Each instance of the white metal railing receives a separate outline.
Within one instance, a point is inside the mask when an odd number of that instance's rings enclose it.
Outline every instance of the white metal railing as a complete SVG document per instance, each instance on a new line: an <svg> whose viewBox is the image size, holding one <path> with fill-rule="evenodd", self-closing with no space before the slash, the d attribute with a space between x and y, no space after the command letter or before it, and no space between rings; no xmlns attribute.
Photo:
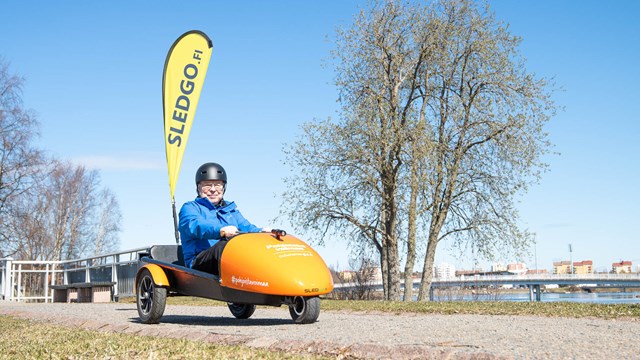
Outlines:
<svg viewBox="0 0 640 360"><path fill-rule="evenodd" d="M632 285L640 284L640 273L622 274L607 274L532 274L510 275L467 275L454 277L436 278L432 278L432 285L436 286L441 285L445 285L492 284L496 283L503 284L520 284L524 283L547 284L590 284L594 283L603 284L617 284L624 283ZM335 288L349 288L357 286L359 284L352 282L335 284ZM382 281L374 281L367 284L369 286L382 286ZM414 286L420 283L421 279L413 279Z"/></svg>
<svg viewBox="0 0 640 360"><path fill-rule="evenodd" d="M11 267L11 263L13 259L9 257L10 258L4 258L0 259L0 300L4 300L8 291L7 289L9 281L8 275L10 272L6 271L7 267Z"/></svg>
<svg viewBox="0 0 640 360"><path fill-rule="evenodd" d="M127 296L133 295L135 276L139 260L139 253L149 251L150 247L136 249L75 260L59 261L49 261L15 260L11 258L0 259L0 299L8 301L40 301L49 302L53 300L53 294L52 285L60 285L81 282L87 282L106 281L114 283L114 297Z"/></svg>
<svg viewBox="0 0 640 360"><path fill-rule="evenodd" d="M471 282L475 281L490 282L521 282L525 281L532 282L552 282L556 281L565 282L595 281L614 282L618 281L623 282L629 282L640 281L640 274L636 273L626 274L595 273L593 274L531 274L509 275L469 275L452 278L434 278L433 283L444 282Z"/></svg>

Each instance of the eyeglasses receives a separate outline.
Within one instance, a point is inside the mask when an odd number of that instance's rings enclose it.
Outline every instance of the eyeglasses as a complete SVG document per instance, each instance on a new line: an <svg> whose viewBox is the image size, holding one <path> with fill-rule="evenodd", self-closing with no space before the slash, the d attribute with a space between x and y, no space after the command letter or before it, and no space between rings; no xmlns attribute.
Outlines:
<svg viewBox="0 0 640 360"><path fill-rule="evenodd" d="M217 190L221 190L224 188L224 184L220 183L215 183L217 184L206 184L201 186L201 191L204 192L208 192L213 188L215 188Z"/></svg>

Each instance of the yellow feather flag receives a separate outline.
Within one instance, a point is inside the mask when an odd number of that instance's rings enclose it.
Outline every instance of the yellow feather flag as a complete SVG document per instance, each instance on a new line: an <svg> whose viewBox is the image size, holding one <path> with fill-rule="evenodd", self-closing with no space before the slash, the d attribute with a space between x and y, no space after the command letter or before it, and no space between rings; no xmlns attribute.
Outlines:
<svg viewBox="0 0 640 360"><path fill-rule="evenodd" d="M193 30L183 34L174 42L168 53L164 66L162 95L163 99L164 129L166 153L169 177L170 193L173 207L174 223L176 230L176 239L178 243L178 237L174 195L182 160L204 82L212 52L212 42L208 36L200 31Z"/></svg>

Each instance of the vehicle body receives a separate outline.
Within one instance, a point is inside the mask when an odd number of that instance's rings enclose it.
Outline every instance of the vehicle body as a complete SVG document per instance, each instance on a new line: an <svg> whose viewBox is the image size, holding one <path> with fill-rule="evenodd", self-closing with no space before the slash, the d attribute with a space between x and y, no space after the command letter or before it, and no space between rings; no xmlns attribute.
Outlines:
<svg viewBox="0 0 640 360"><path fill-rule="evenodd" d="M152 247L149 253L141 257L143 264L136 276L136 298L139 317L143 323L158 323L163 314L167 296L182 295L201 297L227 302L232 313L236 318L245 319L252 315L257 305L279 306L288 305L291 317L297 323L311 323L317 320L319 313L319 296L333 291L333 283L330 272L322 259L311 247L301 240L278 229L272 233L248 233L238 235L229 240L222 254L219 276L185 267L180 245L157 245Z"/></svg>

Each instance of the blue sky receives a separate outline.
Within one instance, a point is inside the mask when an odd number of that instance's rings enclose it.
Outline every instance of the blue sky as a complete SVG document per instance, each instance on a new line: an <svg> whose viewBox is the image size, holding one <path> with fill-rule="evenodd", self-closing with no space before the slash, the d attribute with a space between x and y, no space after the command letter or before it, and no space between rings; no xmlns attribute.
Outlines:
<svg viewBox="0 0 640 360"><path fill-rule="evenodd" d="M162 123L161 81L165 55L176 37L191 29L203 30L214 42L212 58L176 190L177 206L195 196L193 181L195 169L206 161L223 163L229 174L228 198L236 201L246 217L259 226L290 227L287 223L272 223L281 201L276 196L285 190L281 179L288 174L281 151L299 135L298 126L304 122L336 115L338 107L332 67L325 67L337 25L347 26L364 1L274 1L236 2L192 1L170 2L3 1L0 5L0 56L10 63L10 70L27 78L23 96L26 106L36 111L41 124L40 146L54 155L101 170L102 183L116 193L123 215L121 250L174 242ZM564 109L546 127L560 155L547 157L551 170L521 200L519 207L524 226L537 234L537 247L525 261L530 267L551 268L552 261L569 260L568 244L573 244L573 261L592 259L596 269L610 268L612 262L624 259L640 265L640 237L636 228L639 216L638 165L640 125L638 120L640 29L635 17L640 11L640 1L514 1L502 0L489 2L498 19L510 25L511 32L524 38L521 49L530 71L545 77L554 77L559 89L554 98ZM328 264L346 267L348 252L337 239L317 248ZM468 254L461 257L448 250L446 241L439 246L437 259L465 268L475 261Z"/></svg>

